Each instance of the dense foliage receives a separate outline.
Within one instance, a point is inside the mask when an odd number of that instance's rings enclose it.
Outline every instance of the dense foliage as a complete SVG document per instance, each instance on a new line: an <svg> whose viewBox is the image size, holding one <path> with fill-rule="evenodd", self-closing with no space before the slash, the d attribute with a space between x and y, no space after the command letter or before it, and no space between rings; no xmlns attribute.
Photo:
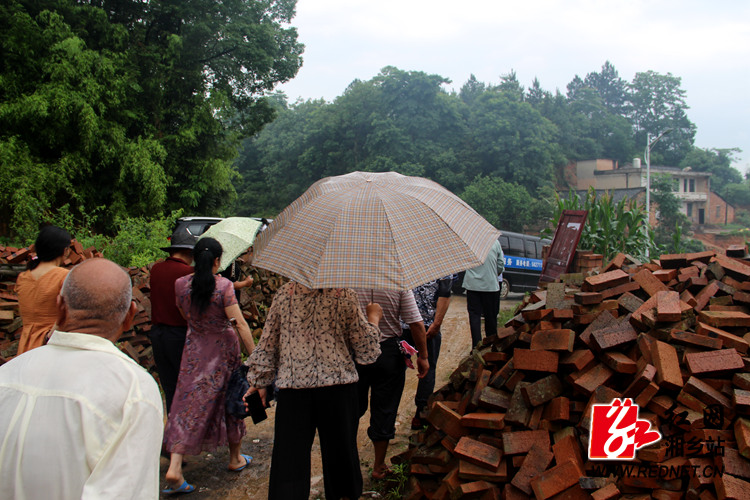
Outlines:
<svg viewBox="0 0 750 500"><path fill-rule="evenodd" d="M569 185L564 167L572 161L607 157L623 164L643 155L647 135L673 129L651 149L651 165L690 166L693 170L711 172L713 188L733 202L750 198L750 191L731 164L733 150L706 150L693 147L696 126L688 120L686 98L680 78L651 71L636 74L632 82L622 81L612 63L606 62L600 72L589 73L585 78L575 77L567 87L567 95L545 91L537 79L529 89L522 88L514 72L502 77L496 86L480 82L472 75L457 92L446 91L447 78L388 66L370 81L355 81L335 101L309 100L288 104L280 97L278 118L246 142L238 163L243 179L237 211L243 214L273 216L319 178L355 171L397 171L404 174L427 176L460 195L494 225L507 230L541 230L555 209L554 187ZM672 233L677 220L669 220Z"/></svg>
<svg viewBox="0 0 750 500"><path fill-rule="evenodd" d="M85 221L99 231L116 232L119 222L129 217L159 217L178 207L194 213L215 213L232 209L238 177L233 163L241 139L252 135L273 118L273 107L263 95L295 75L301 64L302 45L298 43L296 30L288 25L294 15L296 0L156 1L9 0L0 5L0 132L0 223L27 242L36 232L38 225L65 205L79 225Z"/></svg>

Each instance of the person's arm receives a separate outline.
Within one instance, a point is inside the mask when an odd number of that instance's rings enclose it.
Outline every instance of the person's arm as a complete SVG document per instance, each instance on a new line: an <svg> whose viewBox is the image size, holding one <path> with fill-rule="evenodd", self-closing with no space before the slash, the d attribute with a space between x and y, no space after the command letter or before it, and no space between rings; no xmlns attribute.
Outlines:
<svg viewBox="0 0 750 500"><path fill-rule="evenodd" d="M497 274L498 276L503 273L504 269L504 256L501 245L500 245L499 241L496 242L497 246L498 253L497 264Z"/></svg>
<svg viewBox="0 0 750 500"><path fill-rule="evenodd" d="M262 401L266 405L266 388L274 382L278 368L278 363L281 326L281 318L279 312L279 303L281 291L286 289L282 287L274 297L271 306L268 311L262 334L257 345L247 360L248 370L247 379L251 387L246 393L244 399L257 390L260 394Z"/></svg>
<svg viewBox="0 0 750 500"><path fill-rule="evenodd" d="M433 322L429 328L426 333L426 338L431 338L437 334L440 330L443 320L448 309L450 302L450 297L438 297L435 312L435 316Z"/></svg>
<svg viewBox="0 0 750 500"><path fill-rule="evenodd" d="M246 280L237 281L233 282L234 289L237 290L243 288L252 286L254 279L250 276L244 279Z"/></svg>
<svg viewBox="0 0 750 500"><path fill-rule="evenodd" d="M248 354L252 352L255 346L254 339L247 323L242 314L239 304L236 303L225 308L225 313L230 320L235 319L237 331L241 340L245 346Z"/></svg>
<svg viewBox="0 0 750 500"><path fill-rule="evenodd" d="M373 364L381 354L380 345L380 337L381 333L378 324L382 315L382 307L378 304L371 303L366 306L366 315L359 306L357 294L354 290L348 289L343 291L344 295L340 303L339 320L343 322L342 326L349 338L350 345L354 355L354 361L361 365Z"/></svg>

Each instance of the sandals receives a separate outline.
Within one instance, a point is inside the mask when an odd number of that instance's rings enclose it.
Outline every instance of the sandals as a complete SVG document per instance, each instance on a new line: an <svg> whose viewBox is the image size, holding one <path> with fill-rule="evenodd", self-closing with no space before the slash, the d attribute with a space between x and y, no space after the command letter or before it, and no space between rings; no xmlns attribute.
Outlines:
<svg viewBox="0 0 750 500"><path fill-rule="evenodd" d="M182 485L177 488L173 488L169 487L161 491L161 493L166 494L182 494L189 493L195 491L195 486L191 485L186 481L183 481Z"/></svg>
<svg viewBox="0 0 750 500"><path fill-rule="evenodd" d="M228 466L228 471L233 472L239 472L246 468L250 464L253 459L253 457L248 455L242 454L240 455L245 458L246 461L245 464L237 468L229 468Z"/></svg>

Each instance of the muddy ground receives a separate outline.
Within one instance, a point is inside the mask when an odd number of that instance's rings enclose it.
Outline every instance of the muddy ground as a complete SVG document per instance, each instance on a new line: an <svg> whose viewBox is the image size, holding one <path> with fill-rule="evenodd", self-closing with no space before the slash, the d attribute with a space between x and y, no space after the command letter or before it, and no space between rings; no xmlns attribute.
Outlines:
<svg viewBox="0 0 750 500"><path fill-rule="evenodd" d="M256 425L247 419L247 434L243 441L243 453L253 456L253 461L250 467L239 473L227 472L228 450L221 448L212 453L186 457L184 472L186 480L197 488L187 497L193 500L216 500L263 499L267 497L274 429L274 407L268 410L268 419ZM442 387L458 364L470 351L471 342L467 316L465 296L454 296L443 324L442 333L442 346L437 369L436 388ZM410 425L414 412L413 398L416 390L417 379L415 370L409 370L396 424L396 436L389 447L386 463L390 463L390 457L399 454L407 448L411 432ZM364 482L364 498L377 497L371 492L377 489L370 479L371 464L373 459L372 445L366 434L369 418L369 412L361 419L358 439L360 459ZM321 459L317 437L312 450L311 483L310 499L324 499ZM512 309L517 305L518 300L501 301L501 309ZM161 485L165 487L164 475L169 462L163 458L161 462ZM171 498L168 494L160 498Z"/></svg>

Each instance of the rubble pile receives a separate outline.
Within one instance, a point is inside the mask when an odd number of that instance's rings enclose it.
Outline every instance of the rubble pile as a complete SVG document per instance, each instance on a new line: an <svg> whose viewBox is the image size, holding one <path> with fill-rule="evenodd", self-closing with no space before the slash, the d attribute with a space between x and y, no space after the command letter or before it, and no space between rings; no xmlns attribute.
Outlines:
<svg viewBox="0 0 750 500"><path fill-rule="evenodd" d="M750 498L750 292L750 263L714 251L664 256L642 265L620 253L599 275L567 275L528 296L498 335L484 340L454 371L448 384L434 393L430 402L427 427L412 436L412 446L395 460L408 462L411 474L405 498L562 499L628 499L695 500ZM652 444L637 448L621 436L634 436L633 442L650 435ZM590 451L604 447L608 460L590 460ZM633 428L624 430L617 423L620 416L632 417Z"/></svg>
<svg viewBox="0 0 750 500"><path fill-rule="evenodd" d="M18 342L22 329L22 322L18 309L18 299L14 291L15 280L18 274L26 269L26 263L34 256L33 247L17 248L0 246L0 365L4 363L16 355ZM133 283L133 298L139 308L133 322L133 327L122 335L117 345L125 353L151 372L155 371L152 349L147 335L151 328L150 313L149 267L133 268L126 268ZM242 263L240 269L242 277L252 276L254 281L252 287L241 289L240 306L256 341L262 332L267 310L276 291L284 283L285 278L270 272ZM70 268L86 259L102 257L102 253L92 247L85 250L79 242L73 241L70 254L63 263L63 267Z"/></svg>

